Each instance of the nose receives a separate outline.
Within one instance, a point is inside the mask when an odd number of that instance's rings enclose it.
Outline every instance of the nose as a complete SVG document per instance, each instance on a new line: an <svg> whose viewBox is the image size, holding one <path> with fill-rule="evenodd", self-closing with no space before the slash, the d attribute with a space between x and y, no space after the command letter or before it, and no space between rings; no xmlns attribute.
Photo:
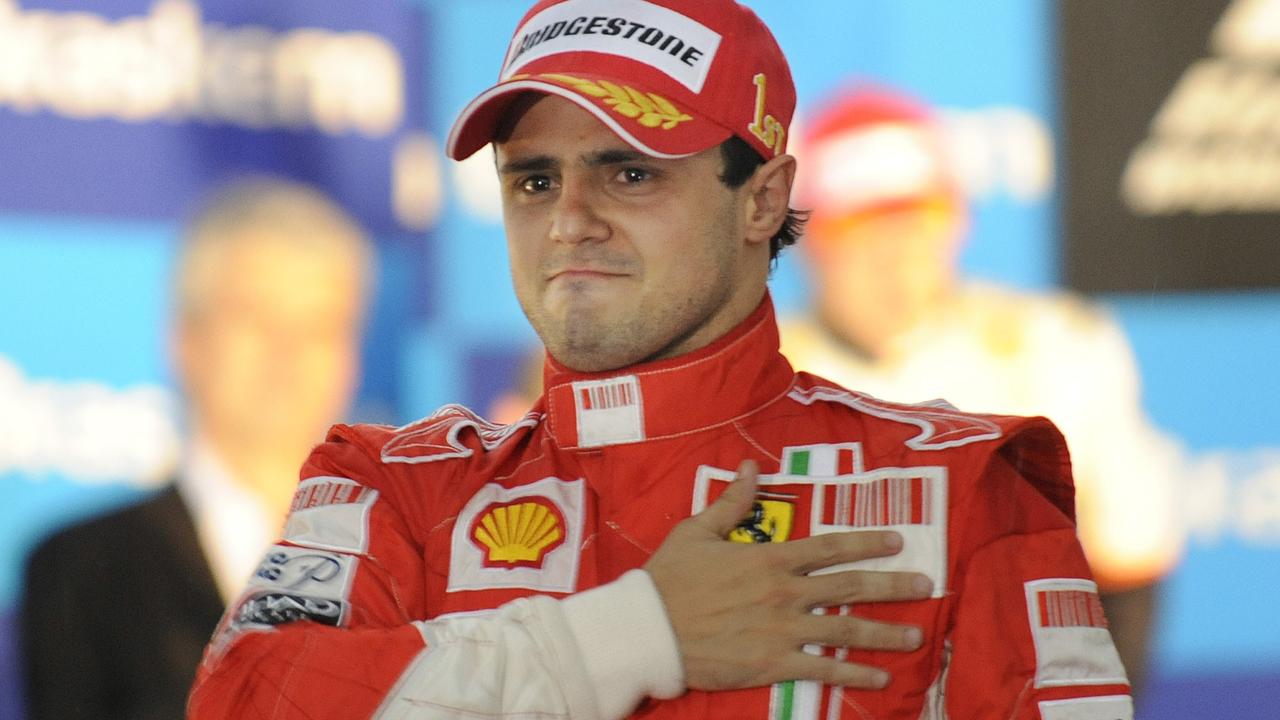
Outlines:
<svg viewBox="0 0 1280 720"><path fill-rule="evenodd" d="M599 197L590 184L581 180L565 178L554 207L550 235L552 240L559 243L572 244L605 240L609 237L610 229L599 213Z"/></svg>

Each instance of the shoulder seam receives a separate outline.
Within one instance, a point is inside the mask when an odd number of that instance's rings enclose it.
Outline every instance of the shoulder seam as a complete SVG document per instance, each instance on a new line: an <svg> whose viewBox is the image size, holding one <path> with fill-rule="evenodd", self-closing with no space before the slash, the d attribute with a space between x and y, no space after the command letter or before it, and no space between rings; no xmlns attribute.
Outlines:
<svg viewBox="0 0 1280 720"><path fill-rule="evenodd" d="M543 414L531 411L520 420L508 425L500 425L486 420L467 407L457 404L447 404L426 417L397 429L395 435L380 449L379 456L384 464L398 463L414 464L469 457L475 452L462 443L459 436L463 430L469 428L474 431L486 452L492 451L523 428L535 428L543 419Z"/></svg>
<svg viewBox="0 0 1280 720"><path fill-rule="evenodd" d="M982 416L960 411L943 401L934 401L917 405L912 405L882 401L871 396L837 387L817 385L807 388L794 387L787 396L803 405L810 405L819 401L830 402L845 406L868 415L899 423L913 425L920 429L920 433L904 442L912 450L931 451L950 449L973 443L1000 439L1005 434L999 424Z"/></svg>

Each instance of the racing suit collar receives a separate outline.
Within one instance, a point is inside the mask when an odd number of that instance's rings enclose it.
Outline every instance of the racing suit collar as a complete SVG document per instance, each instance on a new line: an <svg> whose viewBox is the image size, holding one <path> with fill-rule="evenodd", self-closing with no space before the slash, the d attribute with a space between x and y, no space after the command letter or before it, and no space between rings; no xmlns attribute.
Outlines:
<svg viewBox="0 0 1280 720"><path fill-rule="evenodd" d="M585 449L668 438L717 427L743 417L788 392L795 372L779 351L779 339L773 304L767 292L758 307L738 326L708 346L682 356L601 373L582 373L566 368L548 357L544 370L546 425L559 446L569 449Z"/></svg>

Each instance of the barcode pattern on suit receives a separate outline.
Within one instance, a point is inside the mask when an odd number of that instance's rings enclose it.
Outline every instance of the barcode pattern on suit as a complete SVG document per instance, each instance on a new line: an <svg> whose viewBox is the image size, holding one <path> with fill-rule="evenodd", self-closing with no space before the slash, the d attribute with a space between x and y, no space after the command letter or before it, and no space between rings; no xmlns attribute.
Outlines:
<svg viewBox="0 0 1280 720"><path fill-rule="evenodd" d="M582 408L588 410L595 410L616 408L635 404L636 399L633 386L629 383L615 384L584 388L580 389Z"/></svg>
<svg viewBox="0 0 1280 720"><path fill-rule="evenodd" d="M1082 627L1107 628L1107 623L1099 597L1096 593L1083 590L1047 590L1036 593L1039 612L1039 622L1041 627Z"/></svg>
<svg viewBox="0 0 1280 720"><path fill-rule="evenodd" d="M855 527L876 527L894 525L932 524L935 510L932 501L933 479L917 477L895 477L880 479L865 483L827 487L827 499L833 509L832 518L838 524Z"/></svg>
<svg viewBox="0 0 1280 720"><path fill-rule="evenodd" d="M364 499L369 490L366 487L350 483L325 482L303 487L296 491L290 510L291 512L314 507L329 505L357 503Z"/></svg>
<svg viewBox="0 0 1280 720"><path fill-rule="evenodd" d="M834 516L833 520L837 523L845 525L849 524L853 506L853 485L839 485L835 487L834 509L833 507ZM850 474L856 471L856 453L850 448L840 448L837 452L837 463L836 472L840 475ZM832 507L832 503L828 500L827 507Z"/></svg>

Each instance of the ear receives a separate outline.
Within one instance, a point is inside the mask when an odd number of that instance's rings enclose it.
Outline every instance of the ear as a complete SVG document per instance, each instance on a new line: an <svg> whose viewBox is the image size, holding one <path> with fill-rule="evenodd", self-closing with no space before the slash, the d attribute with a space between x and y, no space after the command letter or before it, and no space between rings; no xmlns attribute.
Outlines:
<svg viewBox="0 0 1280 720"><path fill-rule="evenodd" d="M775 157L759 167L748 181L747 188L746 221L746 239L750 242L768 242L779 230L786 218L796 169L795 157L783 154Z"/></svg>

